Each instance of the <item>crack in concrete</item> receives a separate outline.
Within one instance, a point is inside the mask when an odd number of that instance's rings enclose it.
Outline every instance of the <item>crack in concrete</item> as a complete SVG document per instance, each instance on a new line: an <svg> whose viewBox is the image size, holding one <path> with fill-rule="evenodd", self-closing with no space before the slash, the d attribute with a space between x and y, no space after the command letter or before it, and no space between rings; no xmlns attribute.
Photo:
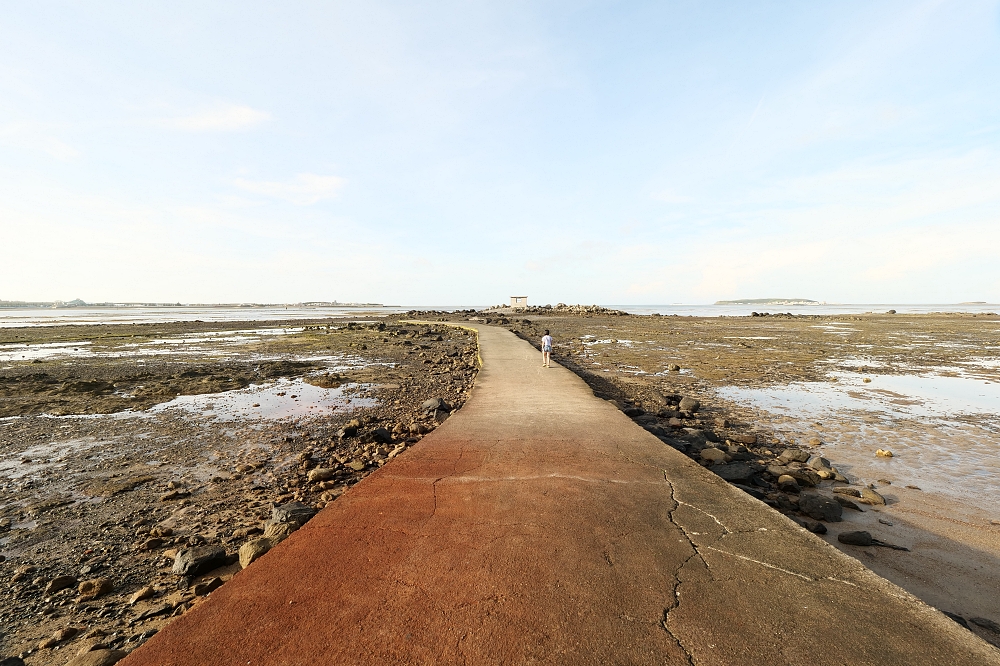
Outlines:
<svg viewBox="0 0 1000 666"><path fill-rule="evenodd" d="M679 608L681 600L680 589L681 582L680 577L681 571L696 557L700 558L707 569L708 565L700 553L697 546L691 538L686 529L676 521L674 514L680 506L680 502L676 499L673 485L667 477L665 469L663 472L664 481L670 492L670 498L673 503L673 507L667 513L669 521L680 530L690 545L692 552L673 572L673 583L671 591L672 599L672 605L664 609L661 625L685 656L689 666L696 666L693 655L680 638L670 627L670 612Z"/></svg>

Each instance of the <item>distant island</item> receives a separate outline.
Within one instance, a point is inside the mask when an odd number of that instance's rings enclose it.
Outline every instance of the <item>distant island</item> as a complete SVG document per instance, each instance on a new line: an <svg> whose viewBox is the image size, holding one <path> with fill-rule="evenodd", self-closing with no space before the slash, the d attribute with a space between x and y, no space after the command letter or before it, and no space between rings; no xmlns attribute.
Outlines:
<svg viewBox="0 0 1000 666"><path fill-rule="evenodd" d="M715 301L715 305L820 305L818 301L807 299L783 298L761 298L759 299L748 299L726 300Z"/></svg>

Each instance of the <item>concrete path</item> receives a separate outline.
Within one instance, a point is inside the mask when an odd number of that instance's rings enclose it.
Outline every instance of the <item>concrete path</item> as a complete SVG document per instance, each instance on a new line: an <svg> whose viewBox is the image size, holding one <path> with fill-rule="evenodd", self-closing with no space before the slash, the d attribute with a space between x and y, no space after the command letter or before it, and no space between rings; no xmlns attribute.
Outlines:
<svg viewBox="0 0 1000 666"><path fill-rule="evenodd" d="M1000 664L1000 653L958 625L750 497L733 488L637 426L565 368L540 368L540 353L505 330L479 326L483 366L468 404L434 433L350 490L295 534L121 662L127 666L302 664L845 664Z"/></svg>

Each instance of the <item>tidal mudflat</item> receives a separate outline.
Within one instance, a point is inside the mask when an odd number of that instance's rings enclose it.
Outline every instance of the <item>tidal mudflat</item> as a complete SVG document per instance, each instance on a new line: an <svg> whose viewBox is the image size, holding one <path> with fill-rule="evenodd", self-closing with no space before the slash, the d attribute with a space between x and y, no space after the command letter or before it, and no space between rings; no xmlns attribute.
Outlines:
<svg viewBox="0 0 1000 666"><path fill-rule="evenodd" d="M357 322L325 320L284 322L201 322L90 326L54 326L0 329L0 580L0 657L20 655L27 664L65 664L79 653L100 651L111 660L134 648L271 547L344 490L429 433L465 401L478 368L476 341L470 333L456 328L400 324L397 320Z"/></svg>
<svg viewBox="0 0 1000 666"><path fill-rule="evenodd" d="M989 642L1000 642L1000 554L1000 316L971 314L706 317L632 316L603 309L558 308L485 312L479 316L502 323L537 344L543 329L550 329L556 340L554 358L586 379L598 396L611 400L650 432L921 599L944 611ZM866 532L874 539L900 548L871 545L853 532Z"/></svg>

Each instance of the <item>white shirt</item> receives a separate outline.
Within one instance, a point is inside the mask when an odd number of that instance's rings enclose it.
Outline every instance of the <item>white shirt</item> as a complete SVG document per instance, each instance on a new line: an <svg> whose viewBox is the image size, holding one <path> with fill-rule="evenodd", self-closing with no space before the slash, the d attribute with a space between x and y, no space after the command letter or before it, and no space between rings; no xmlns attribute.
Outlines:
<svg viewBox="0 0 1000 666"><path fill-rule="evenodd" d="M551 347L553 342L553 338L549 335L546 335L542 337L542 345Z"/></svg>

